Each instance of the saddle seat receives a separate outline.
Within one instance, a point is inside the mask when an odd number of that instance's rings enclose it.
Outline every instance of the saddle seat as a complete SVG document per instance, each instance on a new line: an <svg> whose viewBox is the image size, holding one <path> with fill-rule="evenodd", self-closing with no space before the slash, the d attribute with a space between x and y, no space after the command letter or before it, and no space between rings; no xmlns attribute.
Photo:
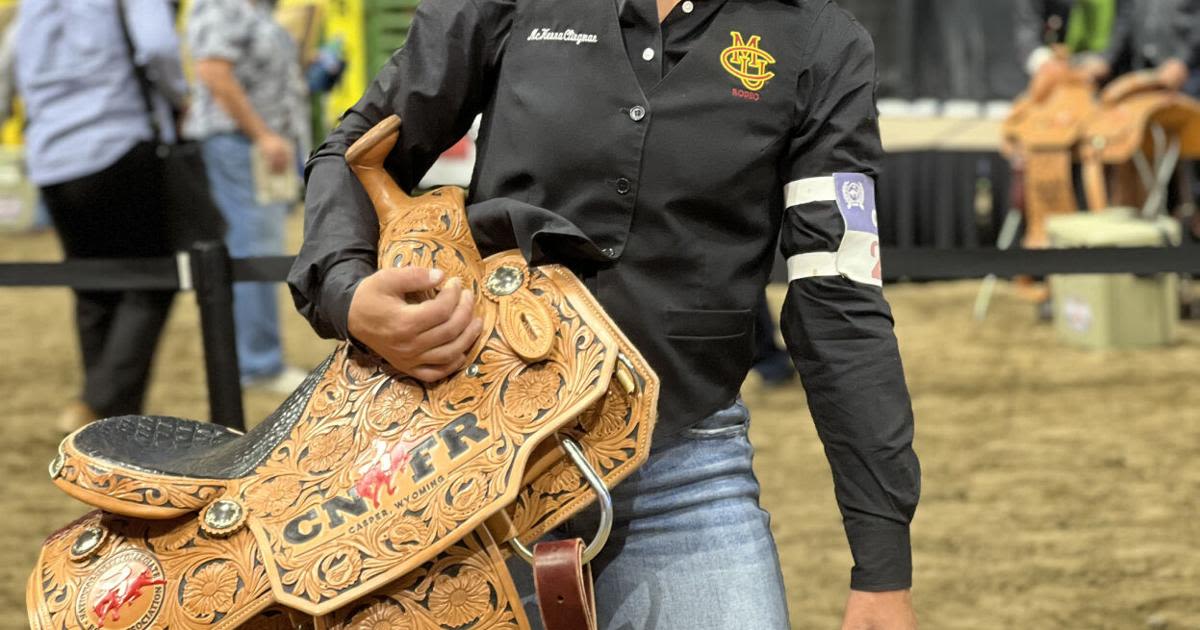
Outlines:
<svg viewBox="0 0 1200 630"><path fill-rule="evenodd" d="M326 360L269 416L245 434L211 423L173 417L155 416L123 416L100 420L81 429L64 440L50 470L57 486L70 495L86 503L113 513L147 519L170 519L201 509L221 490L227 481L247 477L288 434L304 410L305 404L331 362Z"/></svg>

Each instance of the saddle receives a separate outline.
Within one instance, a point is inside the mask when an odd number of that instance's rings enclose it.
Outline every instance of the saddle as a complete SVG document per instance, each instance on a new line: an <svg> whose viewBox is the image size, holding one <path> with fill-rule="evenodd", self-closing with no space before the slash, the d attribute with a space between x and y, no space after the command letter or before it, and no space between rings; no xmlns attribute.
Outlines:
<svg viewBox="0 0 1200 630"><path fill-rule="evenodd" d="M1085 187L1090 208L1095 209L1114 205L1143 207L1145 214L1156 211L1165 200L1164 190L1180 158L1200 158L1200 102L1164 85L1153 72L1138 72L1121 77L1108 86L1101 95L1098 109L1088 122L1080 151L1085 173Z"/></svg>
<svg viewBox="0 0 1200 630"><path fill-rule="evenodd" d="M342 343L274 413L244 435L215 425L177 418L130 416L101 420L66 437L48 470L55 486L97 509L48 537L26 588L32 629L172 629L279 628L511 629L530 627L505 560L513 554L533 563L546 627L594 627L586 562L599 551L613 522L610 489L648 457L659 388L657 377L577 278L561 265L529 266L517 250L482 258L470 233L461 189L443 188L413 199L403 192L381 166L398 138L400 120L393 116L373 129L348 150L346 159L370 195L380 221L379 265L437 267L472 291L485 328L464 369L434 385L414 381L352 343ZM536 541L595 500L601 509L600 532L586 548L580 540L540 543Z"/></svg>
<svg viewBox="0 0 1200 630"><path fill-rule="evenodd" d="M1061 73L1041 74L1035 77L1027 94L1015 103L1012 111L1002 127L1005 151L1023 177L1023 189L1020 197L1024 202L1026 229L1024 245L1031 248L1043 248L1050 245L1045 222L1050 216L1077 212L1077 205L1073 184L1072 167L1077 147L1095 110L1095 87L1091 80L1078 72L1066 71Z"/></svg>

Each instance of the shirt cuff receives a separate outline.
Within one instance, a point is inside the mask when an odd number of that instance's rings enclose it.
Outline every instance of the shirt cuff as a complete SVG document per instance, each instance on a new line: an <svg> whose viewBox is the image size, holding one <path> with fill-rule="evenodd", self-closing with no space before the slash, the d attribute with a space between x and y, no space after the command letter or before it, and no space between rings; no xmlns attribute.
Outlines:
<svg viewBox="0 0 1200 630"><path fill-rule="evenodd" d="M327 271L321 287L325 314L337 337L344 340L355 341L351 335L348 326L349 311L354 293L361 281L373 273L376 269L365 261L351 259L341 261Z"/></svg>
<svg viewBox="0 0 1200 630"><path fill-rule="evenodd" d="M868 592L882 592L909 589L912 585L912 559L909 526L890 522L864 524L846 524L846 530L855 564L851 574L851 589Z"/></svg>

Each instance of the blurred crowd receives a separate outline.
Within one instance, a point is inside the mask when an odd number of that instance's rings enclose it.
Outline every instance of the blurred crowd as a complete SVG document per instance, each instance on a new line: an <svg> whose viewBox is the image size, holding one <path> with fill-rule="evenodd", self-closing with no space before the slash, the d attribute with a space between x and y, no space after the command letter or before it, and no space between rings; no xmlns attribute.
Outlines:
<svg viewBox="0 0 1200 630"><path fill-rule="evenodd" d="M310 96L301 49L276 18L272 0L190 0L183 16L177 3L161 0L22 0L4 41L0 61L24 106L25 163L68 259L166 257L198 237L222 238L234 257L283 255L285 215L299 198L299 168L311 142ZM64 432L97 418L141 412L151 362L174 297L173 291L93 291L77 290L75 317L84 374L82 391L59 419ZM307 373L284 362L275 285L241 282L234 287L238 358L244 385L289 393ZM183 50L188 50L191 66L185 73Z"/></svg>

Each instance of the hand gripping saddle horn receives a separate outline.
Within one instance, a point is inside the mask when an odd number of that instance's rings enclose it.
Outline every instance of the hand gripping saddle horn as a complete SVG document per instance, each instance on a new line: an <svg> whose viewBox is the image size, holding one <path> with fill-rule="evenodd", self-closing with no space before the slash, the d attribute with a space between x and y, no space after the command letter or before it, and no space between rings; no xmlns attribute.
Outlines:
<svg viewBox="0 0 1200 630"><path fill-rule="evenodd" d="M516 250L481 258L468 226L462 190L446 187L412 199L381 168L398 137L400 121L394 116L375 127L351 148L346 158L372 198L380 221L379 265L438 267L473 291L485 327L465 369L430 386L402 375L371 353L344 342L271 416L244 435L211 424L169 417L126 416L99 421L66 437L49 469L55 485L97 509L48 537L27 587L28 620L34 629L368 628L425 629L529 628L504 558L512 552L533 561L545 618L549 627L585 628L595 625L584 562L596 553L612 523L608 491L648 456L659 386L657 377L575 276L559 264L531 267ZM581 541L535 544L535 540L599 497L604 516L598 538L584 550Z"/></svg>

